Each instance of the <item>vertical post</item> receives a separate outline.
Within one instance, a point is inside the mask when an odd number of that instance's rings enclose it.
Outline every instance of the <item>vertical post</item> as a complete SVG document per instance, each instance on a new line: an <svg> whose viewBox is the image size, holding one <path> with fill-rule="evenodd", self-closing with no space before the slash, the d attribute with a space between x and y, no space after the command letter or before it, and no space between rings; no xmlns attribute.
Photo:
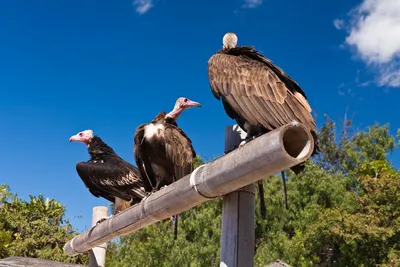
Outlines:
<svg viewBox="0 0 400 267"><path fill-rule="evenodd" d="M220 267L250 267L254 265L255 228L255 186L252 184L223 196L223 200L221 244L221 252ZM226 128L225 135L225 153L228 153L238 147L240 142L244 141L246 134L237 124Z"/></svg>
<svg viewBox="0 0 400 267"><path fill-rule="evenodd" d="M98 246L89 251L89 267L105 267L106 251L106 247L107 247L106 243L103 244ZM104 206L95 206L94 208L93 206L92 219L92 227L95 226L98 221L103 218L107 217L108 213L108 207Z"/></svg>

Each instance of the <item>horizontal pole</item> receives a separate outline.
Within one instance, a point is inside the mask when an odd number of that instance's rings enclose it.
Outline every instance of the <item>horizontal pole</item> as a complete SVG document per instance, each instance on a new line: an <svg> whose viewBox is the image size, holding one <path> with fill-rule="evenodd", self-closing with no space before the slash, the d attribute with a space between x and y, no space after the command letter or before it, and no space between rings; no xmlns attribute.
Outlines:
<svg viewBox="0 0 400 267"><path fill-rule="evenodd" d="M68 241L64 247L64 251L71 256L86 252L95 247L118 237L128 235L157 222L188 210L210 199L224 195L269 176L303 162L309 158L313 150L314 144L312 134L301 124L295 121L261 136L247 143L243 146L211 162L196 168L192 173L152 194L145 198L139 203L121 212Z"/></svg>

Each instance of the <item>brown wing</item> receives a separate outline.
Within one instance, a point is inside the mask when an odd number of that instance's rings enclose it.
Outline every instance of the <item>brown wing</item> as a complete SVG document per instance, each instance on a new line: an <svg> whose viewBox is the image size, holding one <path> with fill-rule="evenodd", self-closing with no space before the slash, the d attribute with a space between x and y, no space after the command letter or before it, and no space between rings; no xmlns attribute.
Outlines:
<svg viewBox="0 0 400 267"><path fill-rule="evenodd" d="M137 127L135 134L134 141L134 155L136 163L141 174L143 183L144 183L144 187L147 192L152 192L153 187L156 183L155 178L150 166L146 167L148 165L149 157L147 153L146 143L144 139L144 129L147 124L142 124Z"/></svg>
<svg viewBox="0 0 400 267"><path fill-rule="evenodd" d="M228 113L230 117L236 119L234 112L251 125L261 125L269 130L275 129L294 120L298 121L302 123L311 130L315 130L316 126L314 120L310 114L311 110L303 92L295 90L298 85L286 76L286 80L281 78L284 74L281 70L266 59L256 60L246 56L240 56L217 53L211 57L208 63L208 73L210 84L214 96L225 101L224 106L228 103L231 109Z"/></svg>
<svg viewBox="0 0 400 267"><path fill-rule="evenodd" d="M165 126L164 136L165 142L165 151L166 159L172 164L174 168L174 172L175 180L178 180L183 177L189 174L193 171L193 158L197 156L193 148L191 140L187 137L185 133L180 128L170 124L166 123Z"/></svg>

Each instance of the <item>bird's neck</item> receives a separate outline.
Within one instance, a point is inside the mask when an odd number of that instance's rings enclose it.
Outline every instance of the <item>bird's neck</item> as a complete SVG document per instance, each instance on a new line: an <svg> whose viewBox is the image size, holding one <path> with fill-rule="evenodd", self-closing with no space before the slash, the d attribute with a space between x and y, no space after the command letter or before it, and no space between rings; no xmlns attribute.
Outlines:
<svg viewBox="0 0 400 267"><path fill-rule="evenodd" d="M176 121L183 111L185 109L181 108L177 108L179 109L175 109L166 115L164 119L167 120L168 117L170 119Z"/></svg>
<svg viewBox="0 0 400 267"><path fill-rule="evenodd" d="M167 123L171 124L177 126L178 126L176 120L174 118L170 117L167 115L166 117L165 115L164 122Z"/></svg>
<svg viewBox="0 0 400 267"><path fill-rule="evenodd" d="M172 124L176 126L177 126L176 119L175 119L167 114L165 114L167 113L163 111L159 113L152 121L153 124L161 123L167 123Z"/></svg>
<svg viewBox="0 0 400 267"><path fill-rule="evenodd" d="M115 154L114 150L101 140L101 138L94 136L92 139L92 140L88 146L88 151L90 155L92 160L97 160L101 159L106 156L114 155Z"/></svg>

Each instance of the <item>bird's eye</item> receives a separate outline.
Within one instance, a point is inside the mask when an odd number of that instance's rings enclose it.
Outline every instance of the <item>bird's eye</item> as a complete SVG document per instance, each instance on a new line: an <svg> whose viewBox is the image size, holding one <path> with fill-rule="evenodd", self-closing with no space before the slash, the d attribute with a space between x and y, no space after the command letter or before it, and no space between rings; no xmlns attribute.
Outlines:
<svg viewBox="0 0 400 267"><path fill-rule="evenodd" d="M83 136L83 133L79 133L79 136Z"/></svg>
<svg viewBox="0 0 400 267"><path fill-rule="evenodd" d="M184 102L187 102L189 100L186 98L185 97Z"/></svg>

